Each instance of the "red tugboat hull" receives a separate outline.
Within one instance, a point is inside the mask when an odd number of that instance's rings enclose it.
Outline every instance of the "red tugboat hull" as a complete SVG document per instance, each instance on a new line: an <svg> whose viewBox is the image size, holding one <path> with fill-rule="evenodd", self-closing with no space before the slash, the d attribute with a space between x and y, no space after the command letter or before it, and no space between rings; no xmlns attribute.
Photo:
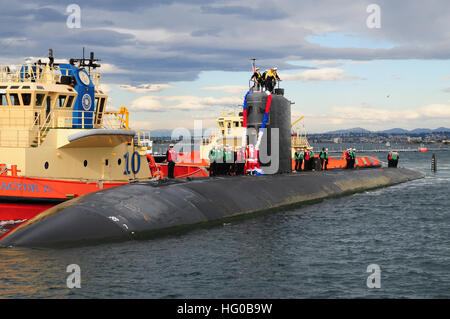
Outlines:
<svg viewBox="0 0 450 319"><path fill-rule="evenodd" d="M100 190L125 184L124 182L99 184L95 182L56 180L50 179L34 178L2 175L0 178L0 239L10 231L31 218L51 207L67 200Z"/></svg>

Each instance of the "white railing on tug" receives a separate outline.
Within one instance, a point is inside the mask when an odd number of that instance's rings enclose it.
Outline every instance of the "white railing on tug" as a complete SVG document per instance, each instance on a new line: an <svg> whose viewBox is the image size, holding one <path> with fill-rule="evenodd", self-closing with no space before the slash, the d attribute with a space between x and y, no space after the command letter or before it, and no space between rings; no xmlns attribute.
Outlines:
<svg viewBox="0 0 450 319"><path fill-rule="evenodd" d="M41 65L36 65L26 64L24 65L0 65L0 82L24 82L47 83L55 83L60 82L62 76L67 76L69 73L69 69L61 69L57 66ZM96 72L91 72L91 79L95 87L98 87L100 83L100 73Z"/></svg>
<svg viewBox="0 0 450 319"><path fill-rule="evenodd" d="M25 82L48 83L54 83L60 80L61 75L63 75L60 70L55 68L48 65L41 66L27 65L0 65L0 82Z"/></svg>

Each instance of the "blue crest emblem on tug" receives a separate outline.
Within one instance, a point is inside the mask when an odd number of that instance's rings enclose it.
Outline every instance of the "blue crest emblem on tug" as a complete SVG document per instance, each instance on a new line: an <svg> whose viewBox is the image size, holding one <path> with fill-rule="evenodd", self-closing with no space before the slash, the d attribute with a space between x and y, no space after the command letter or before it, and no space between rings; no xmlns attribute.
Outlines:
<svg viewBox="0 0 450 319"><path fill-rule="evenodd" d="M88 94L84 94L82 98L82 106L85 111L89 111L91 109L92 103L92 99L90 95Z"/></svg>

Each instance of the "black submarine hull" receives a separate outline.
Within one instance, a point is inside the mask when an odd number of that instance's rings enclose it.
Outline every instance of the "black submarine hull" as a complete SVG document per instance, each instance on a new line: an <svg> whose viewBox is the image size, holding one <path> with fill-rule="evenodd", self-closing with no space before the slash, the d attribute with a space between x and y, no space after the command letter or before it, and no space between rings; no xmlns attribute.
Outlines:
<svg viewBox="0 0 450 319"><path fill-rule="evenodd" d="M421 178L424 174L404 168L367 168L351 170L335 170L294 174L230 177L220 177L181 181L177 180L167 183L139 182L93 193L68 201L49 209L17 228L0 241L1 246L22 246L31 247L86 244L98 241L115 240L123 240L142 237L163 231L178 229L182 226L195 225L207 222L215 222L230 218L299 205L324 199L397 184Z"/></svg>

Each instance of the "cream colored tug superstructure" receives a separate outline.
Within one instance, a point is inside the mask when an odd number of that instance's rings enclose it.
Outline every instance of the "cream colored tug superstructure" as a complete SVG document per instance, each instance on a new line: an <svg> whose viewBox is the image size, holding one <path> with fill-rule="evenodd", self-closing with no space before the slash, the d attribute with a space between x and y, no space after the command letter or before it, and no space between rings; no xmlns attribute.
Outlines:
<svg viewBox="0 0 450 319"><path fill-rule="evenodd" d="M17 165L18 176L71 180L83 180L95 182L125 182L135 179L145 179L151 177L146 157L146 149L141 141L136 140L135 132L128 127L128 112L124 107L118 112L106 112L108 96L99 87L100 74L96 73L89 74L80 67L80 80L95 86L94 106L90 111L74 110L75 102L79 93L74 88L74 77L67 76L67 71L52 62L38 63L15 66L0 66L0 162L9 165Z"/></svg>
<svg viewBox="0 0 450 319"><path fill-rule="evenodd" d="M243 119L242 114L239 109L222 109L220 116L216 119L217 128L213 132L208 138L203 138L200 151L202 159L209 159L209 153L212 148L217 145L228 145L234 148L241 146L243 127Z"/></svg>

